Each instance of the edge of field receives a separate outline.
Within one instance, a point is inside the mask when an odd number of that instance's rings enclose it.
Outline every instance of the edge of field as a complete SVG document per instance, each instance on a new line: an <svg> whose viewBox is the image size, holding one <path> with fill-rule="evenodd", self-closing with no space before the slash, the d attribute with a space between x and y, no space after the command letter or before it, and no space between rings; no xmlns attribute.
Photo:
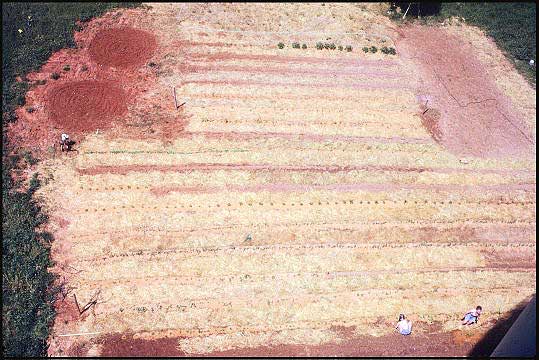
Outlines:
<svg viewBox="0 0 539 360"><path fill-rule="evenodd" d="M25 95L32 85L26 78L26 74L41 67L53 53L61 49L75 47L74 32L80 28L80 22L86 22L111 10L139 6L137 3L7 3L2 6L3 71L2 116L2 155L3 249L2 253L3 291L2 325L3 331L3 355L9 357L33 357L46 356L49 332L55 317L53 303L59 290L55 285L55 276L48 271L52 264L50 257L50 245L53 240L52 234L46 231L47 216L42 209L40 199L34 195L40 185L35 168L40 155L36 149L28 149L22 144L17 144L7 136L6 125L18 121L14 110L25 105Z"/></svg>

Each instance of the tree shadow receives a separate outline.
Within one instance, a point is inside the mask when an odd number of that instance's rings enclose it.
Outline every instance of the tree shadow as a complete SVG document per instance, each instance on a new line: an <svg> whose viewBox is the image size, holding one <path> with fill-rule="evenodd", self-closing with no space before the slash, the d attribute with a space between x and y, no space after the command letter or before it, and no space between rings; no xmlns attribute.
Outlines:
<svg viewBox="0 0 539 360"><path fill-rule="evenodd" d="M511 310L508 317L505 317L497 321L495 326L487 332L481 340L475 344L468 354L471 357L490 357L491 354L503 338L522 312L530 302L532 297L521 302Z"/></svg>

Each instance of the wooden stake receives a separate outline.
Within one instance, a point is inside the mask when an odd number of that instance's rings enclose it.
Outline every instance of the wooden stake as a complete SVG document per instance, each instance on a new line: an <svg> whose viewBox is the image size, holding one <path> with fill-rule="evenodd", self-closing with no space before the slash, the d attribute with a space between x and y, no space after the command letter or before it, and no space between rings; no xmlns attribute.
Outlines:
<svg viewBox="0 0 539 360"><path fill-rule="evenodd" d="M80 315L80 308L75 294L73 294L77 308L79 312Z"/></svg>
<svg viewBox="0 0 539 360"><path fill-rule="evenodd" d="M175 109L179 108L178 107L177 104L177 100L176 95L175 88L173 85L173 91L174 101Z"/></svg>
<svg viewBox="0 0 539 360"><path fill-rule="evenodd" d="M409 10L412 3L409 3L409 5L403 16L403 20L406 16L408 11Z"/></svg>

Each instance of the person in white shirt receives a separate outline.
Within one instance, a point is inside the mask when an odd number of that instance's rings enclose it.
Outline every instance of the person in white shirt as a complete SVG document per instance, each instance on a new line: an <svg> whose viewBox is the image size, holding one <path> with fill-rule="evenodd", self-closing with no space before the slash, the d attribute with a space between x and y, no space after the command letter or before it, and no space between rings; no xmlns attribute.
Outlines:
<svg viewBox="0 0 539 360"><path fill-rule="evenodd" d="M70 145L69 135L64 133L61 136L61 142L60 140L61 149L62 153L64 151L69 151L71 143Z"/></svg>
<svg viewBox="0 0 539 360"><path fill-rule="evenodd" d="M412 330L412 322L406 318L404 314L400 314L399 316L399 320L396 327L400 334L405 335L410 335Z"/></svg>
<svg viewBox="0 0 539 360"><path fill-rule="evenodd" d="M479 317L482 312L482 308L481 306L477 306L476 308L471 310L467 312L461 320L463 321L462 325L469 325L473 324L477 322Z"/></svg>

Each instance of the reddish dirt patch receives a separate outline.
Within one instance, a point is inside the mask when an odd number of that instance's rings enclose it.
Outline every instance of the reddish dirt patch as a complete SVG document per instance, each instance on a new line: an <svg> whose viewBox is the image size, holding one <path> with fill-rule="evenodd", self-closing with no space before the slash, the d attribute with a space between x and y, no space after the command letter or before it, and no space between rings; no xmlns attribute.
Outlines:
<svg viewBox="0 0 539 360"><path fill-rule="evenodd" d="M103 65L124 68L137 67L145 63L153 54L157 47L156 37L147 32L131 28L114 28L112 29L105 29L98 32L95 36L90 44L89 50L90 56L96 63Z"/></svg>
<svg viewBox="0 0 539 360"><path fill-rule="evenodd" d="M91 131L110 127L111 122L114 118L123 114L127 111L126 100L126 96L123 90L109 82L89 80L85 80L66 83L51 89L49 93L48 102L48 110L52 121L68 132Z"/></svg>
<svg viewBox="0 0 539 360"><path fill-rule="evenodd" d="M139 8L112 12L83 24L83 30L74 34L75 40L77 44L76 48L63 49L53 54L38 72L28 74L27 79L33 84L26 96L26 107L32 106L35 110L31 113L27 112L23 106L16 110L18 120L7 125L8 130L14 142L32 150L41 156L51 156L54 152L53 145L57 145L62 132L70 130L59 124L51 114L50 109L51 100L48 96L58 87L70 83L84 81L102 81L119 88L125 93L126 107L147 110L159 98L163 98L159 93L157 99L144 97L150 89L156 89L157 68L148 66L121 68L106 66L97 63L91 58L89 48L92 41L98 33L104 29L117 28L138 28L145 29L150 28L151 20L147 15L147 10ZM127 133L136 138L147 137L143 129L128 127L129 117L138 115L129 111L122 115L122 122L115 124L103 133L107 136L114 131L122 134ZM78 143L82 142L88 131L70 131L69 136ZM155 61L159 62L162 55L156 47ZM51 80L51 73L57 73L61 75L58 80ZM160 133L161 123L155 123L156 134ZM71 66L70 72L62 70L67 63ZM46 80L44 85L37 85L37 80ZM163 118L161 113L157 114L153 109L151 113ZM97 116L92 120L100 120L102 116ZM113 101L119 101L116 93ZM175 110L174 115L181 117L179 113ZM59 148L55 156L60 156ZM70 156L65 153L61 156ZM169 112L173 113L174 109Z"/></svg>
<svg viewBox="0 0 539 360"><path fill-rule="evenodd" d="M430 328L428 334L413 334L407 337L396 333L379 337L367 336L354 336L351 328L334 329L345 339L341 342L316 345L291 345L263 346L252 348L245 348L202 354L187 354L181 351L178 347L179 338L166 338L154 340L133 339L132 334L115 334L102 337L97 342L104 345L101 356L172 356L181 357L185 356L220 357L252 356L259 357L269 356L274 357L294 357L365 356L465 356L473 347L474 343L480 340L478 336L471 337L465 342L456 342L452 333L438 333L440 325L424 325Z"/></svg>
<svg viewBox="0 0 539 360"><path fill-rule="evenodd" d="M228 163L188 163L179 165L121 165L117 166L107 165L101 165L89 168L76 168L77 172L81 175L96 175L105 173L123 175L133 172L147 172L151 171L170 172L209 171L221 170L244 171L288 171L323 172L333 173L353 171L357 170L374 171L424 172L449 173L457 173L461 172L470 173L494 173L507 174L518 173L518 171L501 171L485 169L474 170L470 169L437 168L413 167L362 165L349 166L331 165L300 165L296 166L292 165L277 165L263 164L241 163L234 164ZM484 186L482 186L491 189L501 188L499 189L518 188L535 189L535 184L530 183ZM472 189L476 187L469 187Z"/></svg>
<svg viewBox="0 0 539 360"><path fill-rule="evenodd" d="M421 116L422 123L423 125L431 135L435 141L440 142L442 138L442 134L440 128L439 122L441 115L440 111L433 109L425 109Z"/></svg>
<svg viewBox="0 0 539 360"><path fill-rule="evenodd" d="M536 256L535 249L525 246L527 247L521 247L513 248L510 252L495 248L482 250L482 254L487 262L488 267L508 269L526 267L536 267Z"/></svg>
<svg viewBox="0 0 539 360"><path fill-rule="evenodd" d="M411 26L403 29L405 36L398 41L399 50L402 57L418 65L421 86L418 90L420 96L430 98L427 108L431 108L423 117L424 124L428 131L450 151L457 154L482 157L533 156L535 142L527 126L512 105L510 99L498 89L493 79L489 77L484 67L474 56L474 49L464 40L451 35L441 28Z"/></svg>
<svg viewBox="0 0 539 360"><path fill-rule="evenodd" d="M65 323L77 321L80 317L78 308L77 307L71 296L61 300L55 301L55 308L57 313L55 321L61 323Z"/></svg>
<svg viewBox="0 0 539 360"><path fill-rule="evenodd" d="M162 357L173 356L185 356L186 354L179 350L178 345L179 338L164 338L156 340L136 339L133 338L133 334L112 334L101 338L96 342L103 344L103 348L101 356L110 357L145 356L143 357L156 356Z"/></svg>
<svg viewBox="0 0 539 360"><path fill-rule="evenodd" d="M277 63L281 63L324 64L338 66L348 66L365 67L369 66L378 69L391 68L398 65L398 62L391 60L377 60L350 58L330 58L306 56L293 56L271 55L247 54L243 54L227 52L221 52L217 53L190 53L186 56L193 60L205 60L209 62L228 60L250 60L259 61L265 64L272 62ZM185 42L178 42L178 45L185 45Z"/></svg>
<svg viewBox="0 0 539 360"><path fill-rule="evenodd" d="M466 332L462 330L458 329L459 330L455 330L451 331L452 337L453 335L453 340L456 344L460 345L470 343L475 343L479 342L484 335L483 333L479 332Z"/></svg>

